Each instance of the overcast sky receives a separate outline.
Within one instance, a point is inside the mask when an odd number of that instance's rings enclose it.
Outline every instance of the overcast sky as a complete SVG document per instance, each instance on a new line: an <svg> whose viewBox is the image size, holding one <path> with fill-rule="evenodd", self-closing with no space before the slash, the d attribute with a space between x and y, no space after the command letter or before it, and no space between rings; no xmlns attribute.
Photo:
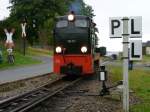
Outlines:
<svg viewBox="0 0 150 112"><path fill-rule="evenodd" d="M9 10L7 8L10 4L9 5L9 0L0 0L0 20L4 19L4 18L9 16Z"/></svg>
<svg viewBox="0 0 150 112"><path fill-rule="evenodd" d="M99 30L99 36L100 40L99 42L100 46L106 46L109 51L121 51L122 49L122 39L110 39L109 36L109 17L114 17L133 16L142 16L142 23L143 35L142 39L144 42L148 40L150 40L150 7L150 1L148 0L84 0L85 2L93 7L95 14L96 15L94 19L97 26ZM4 19L3 18L8 16L9 15L9 11L5 8L11 4L8 4L9 0L0 0L0 19Z"/></svg>

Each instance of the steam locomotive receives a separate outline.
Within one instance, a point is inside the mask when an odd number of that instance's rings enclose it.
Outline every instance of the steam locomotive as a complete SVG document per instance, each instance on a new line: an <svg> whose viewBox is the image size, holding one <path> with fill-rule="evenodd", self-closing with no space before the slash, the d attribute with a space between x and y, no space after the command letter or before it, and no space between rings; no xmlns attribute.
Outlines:
<svg viewBox="0 0 150 112"><path fill-rule="evenodd" d="M54 68L54 73L60 74L73 75L92 75L95 71L96 66L99 66L99 60L100 56L98 52L97 54L95 51L96 45L96 35L94 30L95 26L95 23L93 23L92 19L87 16L80 15L76 15L72 13L69 14L65 16L62 16L57 18L56 24L54 28L54 34L53 32L54 40L54 62L53 60Z"/></svg>

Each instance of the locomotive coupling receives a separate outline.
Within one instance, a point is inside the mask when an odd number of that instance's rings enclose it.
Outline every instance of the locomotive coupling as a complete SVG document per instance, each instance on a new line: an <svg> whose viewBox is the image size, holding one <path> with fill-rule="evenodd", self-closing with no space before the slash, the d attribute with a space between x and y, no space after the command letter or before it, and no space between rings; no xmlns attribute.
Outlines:
<svg viewBox="0 0 150 112"><path fill-rule="evenodd" d="M61 67L61 72L62 74L71 75L76 75L76 76L81 74L82 72L82 67L81 66L77 66L72 63L69 63L69 64L62 66Z"/></svg>

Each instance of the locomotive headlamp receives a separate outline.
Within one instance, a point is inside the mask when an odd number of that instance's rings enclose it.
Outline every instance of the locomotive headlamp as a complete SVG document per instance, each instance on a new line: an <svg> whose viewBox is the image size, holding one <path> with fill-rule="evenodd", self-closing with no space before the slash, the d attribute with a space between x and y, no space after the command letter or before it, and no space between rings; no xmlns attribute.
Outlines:
<svg viewBox="0 0 150 112"><path fill-rule="evenodd" d="M59 46L57 47L56 47L55 51L56 49L56 53L61 53L62 52L62 48Z"/></svg>
<svg viewBox="0 0 150 112"><path fill-rule="evenodd" d="M81 47L81 51L82 53L86 53L87 52L87 48L88 47L85 46Z"/></svg>
<svg viewBox="0 0 150 112"><path fill-rule="evenodd" d="M76 18L75 17L73 14L69 14L68 16L68 20L71 21L72 21Z"/></svg>

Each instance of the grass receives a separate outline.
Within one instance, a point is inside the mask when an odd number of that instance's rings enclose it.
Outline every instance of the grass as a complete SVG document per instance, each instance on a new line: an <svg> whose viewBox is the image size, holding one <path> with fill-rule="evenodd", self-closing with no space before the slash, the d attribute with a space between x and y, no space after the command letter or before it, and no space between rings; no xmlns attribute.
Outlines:
<svg viewBox="0 0 150 112"><path fill-rule="evenodd" d="M26 51L26 56L25 56L20 53L16 51L14 51L15 61L15 63L13 64L8 64L7 61L7 52L3 52L3 61L0 65L0 70L5 69L11 68L14 67L23 66L37 64L43 63L41 61L33 58L31 57L38 56L48 56L53 55L53 52L49 50L46 50L37 48L33 48L29 47Z"/></svg>
<svg viewBox="0 0 150 112"><path fill-rule="evenodd" d="M150 55L143 55L142 58L142 60L138 61L134 61L134 63L139 63L143 64L150 63ZM123 62L121 60L117 60L119 62Z"/></svg>
<svg viewBox="0 0 150 112"><path fill-rule="evenodd" d="M28 47L27 52L29 55L43 56L48 56L53 55L53 51L52 50L48 50L37 48Z"/></svg>
<svg viewBox="0 0 150 112"><path fill-rule="evenodd" d="M41 63L41 61L34 59L30 56L28 55L25 56L17 52L14 53L15 59L15 63L13 64L8 64L7 59L6 51L5 53L4 51L3 57L3 61L0 65L0 69L5 69L13 67L22 66L28 65L37 64Z"/></svg>
<svg viewBox="0 0 150 112"><path fill-rule="evenodd" d="M130 112L150 112L150 70L146 71L141 69L135 69L129 72L129 81L130 89L131 89L135 92L136 96L140 98L141 99L141 103L136 105L132 105L130 108ZM109 66L109 69L112 74L112 80L115 82L119 80L122 80L122 67Z"/></svg>
<svg viewBox="0 0 150 112"><path fill-rule="evenodd" d="M143 58L142 62L150 62L150 55L144 55Z"/></svg>

